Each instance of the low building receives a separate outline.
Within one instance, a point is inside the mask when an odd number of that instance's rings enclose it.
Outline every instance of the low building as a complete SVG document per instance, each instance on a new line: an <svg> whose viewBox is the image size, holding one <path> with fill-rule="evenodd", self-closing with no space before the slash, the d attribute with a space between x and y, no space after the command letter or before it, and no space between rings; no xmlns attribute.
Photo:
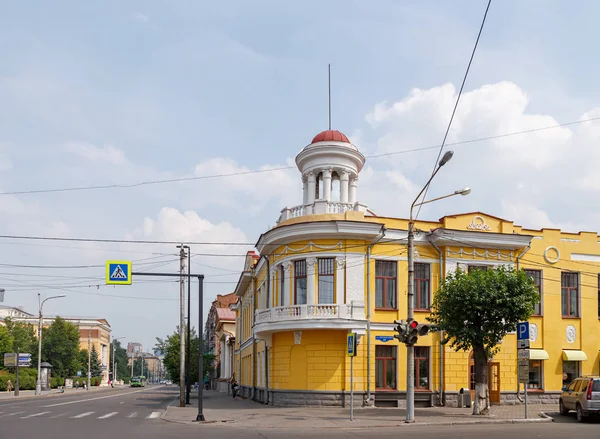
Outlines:
<svg viewBox="0 0 600 439"><path fill-rule="evenodd" d="M102 374L102 378L101 385L108 385L108 380L109 366L111 359L110 338L111 328L107 320L100 318L59 316L78 327L80 345L80 349L91 350L93 345L97 351ZM20 308L12 307L2 306L0 310L0 325L5 318L9 317L16 322L22 322L34 325L36 337L39 323L38 317L26 312ZM42 324L44 328L50 326L57 316L44 316ZM81 372L83 377L87 376L87 369Z"/></svg>
<svg viewBox="0 0 600 439"><path fill-rule="evenodd" d="M235 337L235 312L230 308L237 300L237 296L233 293L225 295L217 295L217 298L212 302L205 325L204 336L205 352L214 355L215 359L214 364L214 370L208 378L213 387L221 391L227 391L229 381L233 372L233 356Z"/></svg>
<svg viewBox="0 0 600 439"><path fill-rule="evenodd" d="M406 347L394 338L394 321L407 317L407 219L378 216L357 200L358 176L366 160L343 134L328 130L316 136L295 158L302 177L303 204L284 208L276 226L263 233L256 244L257 254L249 253L237 284L235 365L243 396L277 405L344 405L349 403L351 376L345 336L351 331L360 335L352 380L358 405L402 405L406 399ZM507 220L478 211L446 216L436 221L416 221L414 309L416 321L425 322L441 278L458 268L465 270L487 269L501 265L525 269L541 293L534 315L530 318L529 401L541 402L556 400L563 386L579 375L600 374L600 238L597 232L572 233L554 229L525 228ZM440 334L436 332L420 337L415 348L415 399L416 405L457 404L460 389L474 390L474 365L471 352L458 352L440 342ZM523 396L518 383L516 334L508 334L488 365L491 403L519 403Z"/></svg>

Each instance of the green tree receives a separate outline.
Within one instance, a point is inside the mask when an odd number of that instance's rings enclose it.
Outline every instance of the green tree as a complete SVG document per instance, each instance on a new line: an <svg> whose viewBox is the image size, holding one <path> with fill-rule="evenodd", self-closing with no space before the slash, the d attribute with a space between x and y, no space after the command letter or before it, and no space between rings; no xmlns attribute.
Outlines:
<svg viewBox="0 0 600 439"><path fill-rule="evenodd" d="M6 327L13 341L10 352L15 352L28 353L32 354L32 363L37 363L37 352L38 342L35 334L36 330L33 325L23 322L15 322L8 318L5 321Z"/></svg>
<svg viewBox="0 0 600 439"><path fill-rule="evenodd" d="M12 334L11 334L6 326L0 326L0 368L4 368L4 353L8 353L12 352L13 340Z"/></svg>
<svg viewBox="0 0 600 439"><path fill-rule="evenodd" d="M57 317L51 325L43 330L42 349L42 361L46 361L53 365L53 376L65 377L74 375L81 366L81 357L79 349L79 332L77 326L59 317ZM86 366L85 369L87 372L87 358L85 362Z"/></svg>
<svg viewBox="0 0 600 439"><path fill-rule="evenodd" d="M175 383L179 384L179 376L180 342L179 331L177 328L173 334L169 335L166 339L156 338L155 351L159 351L163 353L163 363L168 376ZM198 378L199 339L194 327L191 330L190 362L190 372L191 382L194 383ZM208 354L204 354L203 359L203 368L204 376L206 376L212 368L214 356ZM187 351L187 344L190 340L186 340L186 353ZM187 327L185 330L187 336Z"/></svg>
<svg viewBox="0 0 600 439"><path fill-rule="evenodd" d="M94 377L98 377L102 375L102 371L101 368L98 354L95 345L92 345L92 348L90 358L90 368L91 376Z"/></svg>
<svg viewBox="0 0 600 439"><path fill-rule="evenodd" d="M139 376L143 375L147 377L148 377L149 373L148 372L148 364L146 360L143 360L143 371L142 368L142 358L137 356L134 360L133 369L133 375L135 376Z"/></svg>
<svg viewBox="0 0 600 439"><path fill-rule="evenodd" d="M528 320L534 310L534 305L540 299L532 280L522 270L516 271L502 266L496 269L478 270L467 273L459 269L447 276L442 282L439 290L434 298L431 316L427 319L444 332L443 344L449 343L457 351L468 351L472 349L475 368L475 387L474 415L484 415L489 413L488 362L499 349L498 345L509 332L515 331L518 322Z"/></svg>
<svg viewBox="0 0 600 439"><path fill-rule="evenodd" d="M111 349L113 349L114 355L114 362L116 366L117 372L116 379L125 379L130 376L130 369L128 366L128 362L127 351L122 346L119 340L113 340L112 343ZM109 366L112 373L113 371L113 362L111 357L111 362Z"/></svg>

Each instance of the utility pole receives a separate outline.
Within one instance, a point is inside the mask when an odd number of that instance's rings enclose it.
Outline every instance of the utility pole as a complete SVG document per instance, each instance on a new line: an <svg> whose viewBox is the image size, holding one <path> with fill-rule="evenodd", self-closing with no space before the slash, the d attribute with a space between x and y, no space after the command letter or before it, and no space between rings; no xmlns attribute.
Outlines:
<svg viewBox="0 0 600 439"><path fill-rule="evenodd" d="M185 319L185 284L183 275L185 271L185 251L181 243L180 254L180 325L179 329L180 343L180 371L179 375L180 385L180 407L186 407L185 392L185 348L185 333L184 329Z"/></svg>
<svg viewBox="0 0 600 439"><path fill-rule="evenodd" d="M191 280L189 276L191 273L191 252L190 247L186 245L177 246L177 248L187 249L188 266L187 289L187 332L186 353L185 370L186 394L185 398L186 404L190 404L191 378L190 379L191 363L191 328L190 313L191 291Z"/></svg>
<svg viewBox="0 0 600 439"><path fill-rule="evenodd" d="M88 361L87 382L87 389L85 390L89 391L90 390L91 380L91 325L88 329Z"/></svg>

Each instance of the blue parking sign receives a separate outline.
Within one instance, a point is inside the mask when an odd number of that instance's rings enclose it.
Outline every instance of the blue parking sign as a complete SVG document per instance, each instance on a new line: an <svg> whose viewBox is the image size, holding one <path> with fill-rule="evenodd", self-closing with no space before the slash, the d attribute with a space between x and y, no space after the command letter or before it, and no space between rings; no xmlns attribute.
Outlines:
<svg viewBox="0 0 600 439"><path fill-rule="evenodd" d="M525 340L529 339L529 322L519 322L517 328L517 339L520 340Z"/></svg>

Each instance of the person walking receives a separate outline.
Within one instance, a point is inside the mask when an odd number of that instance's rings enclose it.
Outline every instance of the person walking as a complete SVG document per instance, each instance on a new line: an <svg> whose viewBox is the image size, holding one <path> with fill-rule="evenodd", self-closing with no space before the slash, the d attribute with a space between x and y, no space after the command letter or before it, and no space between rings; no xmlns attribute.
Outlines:
<svg viewBox="0 0 600 439"><path fill-rule="evenodd" d="M8 379L6 384L7 388L7 392L12 392L13 390L13 385L11 380L9 379Z"/></svg>

